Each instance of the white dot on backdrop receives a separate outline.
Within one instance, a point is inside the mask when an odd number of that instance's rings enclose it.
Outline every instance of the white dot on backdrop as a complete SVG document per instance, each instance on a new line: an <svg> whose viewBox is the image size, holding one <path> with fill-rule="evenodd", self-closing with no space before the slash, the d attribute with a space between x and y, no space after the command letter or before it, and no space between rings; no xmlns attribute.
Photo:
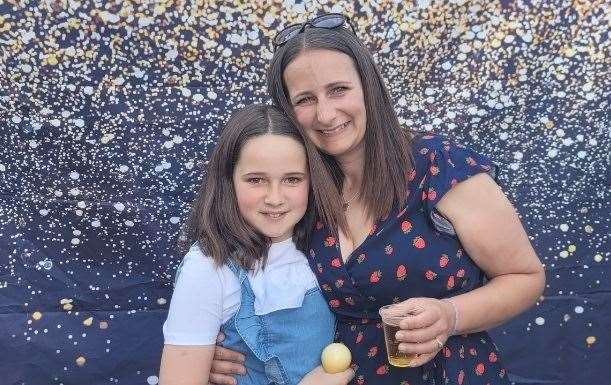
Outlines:
<svg viewBox="0 0 611 385"><path fill-rule="evenodd" d="M123 203L119 202L114 204L114 208L119 211L123 211L125 209L125 205Z"/></svg>
<svg viewBox="0 0 611 385"><path fill-rule="evenodd" d="M581 306L576 306L574 310L576 312L574 313L580 314L584 312L584 308Z"/></svg>
<svg viewBox="0 0 611 385"><path fill-rule="evenodd" d="M542 317L537 317L535 320L535 322L536 324L541 326L542 325L545 323L545 319Z"/></svg>
<svg viewBox="0 0 611 385"><path fill-rule="evenodd" d="M555 149L550 149L548 152L548 157L553 158L557 156L558 155L558 151Z"/></svg>
<svg viewBox="0 0 611 385"><path fill-rule="evenodd" d="M149 376L147 379L147 383L150 385L157 385L159 381L159 378L156 376Z"/></svg>

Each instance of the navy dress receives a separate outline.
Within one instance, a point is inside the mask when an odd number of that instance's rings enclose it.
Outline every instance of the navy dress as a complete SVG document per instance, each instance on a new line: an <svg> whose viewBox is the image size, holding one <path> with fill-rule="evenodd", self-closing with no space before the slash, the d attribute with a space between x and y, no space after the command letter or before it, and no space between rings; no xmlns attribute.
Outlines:
<svg viewBox="0 0 611 385"><path fill-rule="evenodd" d="M388 364L378 310L383 305L400 302L412 297L446 298L470 291L482 285L484 276L465 251L455 235L452 225L435 211L434 206L450 188L473 175L483 172L494 173L494 167L488 159L463 146L454 144L442 137L435 135L425 135L415 139L413 145L414 167L410 174L410 192L406 207L395 207L390 215L376 223L363 243L353 251L345 264L342 259L335 233L318 222L314 231L308 259L313 270L316 274L328 304L338 318L336 340L347 345L358 368L353 385L437 385L448 384L489 385L510 384L495 344L486 332L450 337L442 350L429 363L417 368L397 368Z"/></svg>

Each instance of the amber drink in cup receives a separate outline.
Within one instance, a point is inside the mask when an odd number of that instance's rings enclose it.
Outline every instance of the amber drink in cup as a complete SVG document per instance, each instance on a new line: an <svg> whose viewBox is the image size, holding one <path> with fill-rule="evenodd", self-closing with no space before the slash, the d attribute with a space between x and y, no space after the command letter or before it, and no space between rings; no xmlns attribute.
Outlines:
<svg viewBox="0 0 611 385"><path fill-rule="evenodd" d="M390 364L396 367L409 367L411 362L417 355L400 352L398 348L399 343L396 339L396 333L400 330L399 326L399 322L406 317L411 315L410 313L400 309L397 305L387 305L382 307L379 311L382 321L388 360Z"/></svg>

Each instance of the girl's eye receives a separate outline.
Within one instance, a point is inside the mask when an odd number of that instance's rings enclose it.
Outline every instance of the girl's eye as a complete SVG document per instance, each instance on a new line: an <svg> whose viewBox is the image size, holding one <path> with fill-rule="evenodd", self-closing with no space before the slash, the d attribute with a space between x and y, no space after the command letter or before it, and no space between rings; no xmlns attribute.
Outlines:
<svg viewBox="0 0 611 385"><path fill-rule="evenodd" d="M286 182L290 184L296 184L300 183L302 179L298 177L289 177L285 179Z"/></svg>
<svg viewBox="0 0 611 385"><path fill-rule="evenodd" d="M252 177L247 179L246 178L246 182L250 184L258 184L263 182L262 178Z"/></svg>
<svg viewBox="0 0 611 385"><path fill-rule="evenodd" d="M348 90L348 88L343 86L340 86L336 87L331 90L332 94L342 94Z"/></svg>

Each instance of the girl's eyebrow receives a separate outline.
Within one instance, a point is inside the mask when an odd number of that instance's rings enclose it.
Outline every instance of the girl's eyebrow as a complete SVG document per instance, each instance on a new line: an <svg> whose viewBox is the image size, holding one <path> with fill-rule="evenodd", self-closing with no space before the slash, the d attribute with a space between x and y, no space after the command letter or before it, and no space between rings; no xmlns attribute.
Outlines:
<svg viewBox="0 0 611 385"><path fill-rule="evenodd" d="M351 85L351 82L346 80L347 81L338 81L330 83L327 85L326 86L327 89L332 88L339 86Z"/></svg>
<svg viewBox="0 0 611 385"><path fill-rule="evenodd" d="M244 176L263 176L268 174L265 172L259 172L253 171L255 172L249 172L241 175ZM294 175L299 176L303 176L307 175L307 172L295 171L291 171L293 172L288 172L283 175L288 175L292 176Z"/></svg>

